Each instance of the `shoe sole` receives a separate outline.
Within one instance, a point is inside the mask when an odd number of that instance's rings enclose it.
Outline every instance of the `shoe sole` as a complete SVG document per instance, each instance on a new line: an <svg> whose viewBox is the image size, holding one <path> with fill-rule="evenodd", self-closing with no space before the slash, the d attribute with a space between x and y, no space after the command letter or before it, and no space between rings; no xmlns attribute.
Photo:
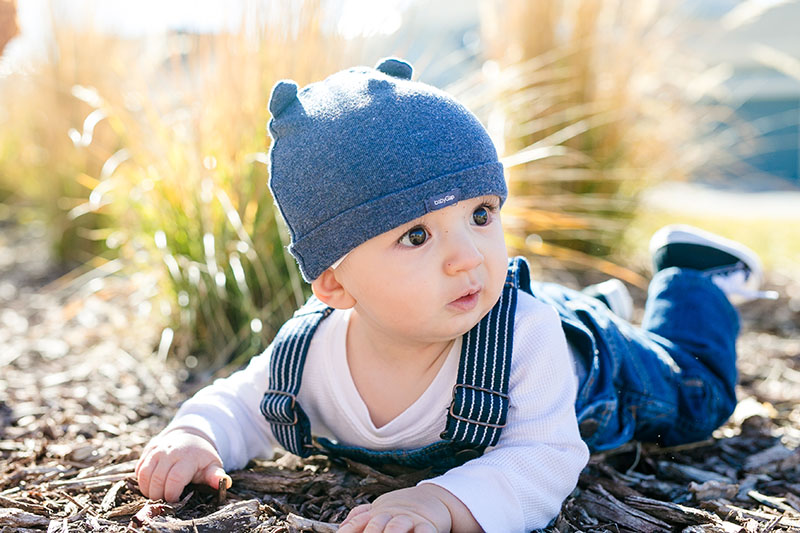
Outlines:
<svg viewBox="0 0 800 533"><path fill-rule="evenodd" d="M752 272L747 284L759 287L763 281L763 266L758 256L754 251L740 243L689 225L675 224L663 227L654 234L650 241L649 250L651 257L658 250L664 246L675 243L701 245L716 248L738 258Z"/></svg>
<svg viewBox="0 0 800 533"><path fill-rule="evenodd" d="M633 313L633 300L626 286L619 280L619 279L613 278L596 285L597 292L604 297L608 303L608 307L618 316L627 321L631 320Z"/></svg>

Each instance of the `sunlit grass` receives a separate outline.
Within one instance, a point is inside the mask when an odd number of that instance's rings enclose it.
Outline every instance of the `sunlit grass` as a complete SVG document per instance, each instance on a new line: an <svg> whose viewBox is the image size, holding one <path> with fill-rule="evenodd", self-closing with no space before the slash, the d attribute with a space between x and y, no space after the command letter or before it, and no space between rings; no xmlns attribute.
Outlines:
<svg viewBox="0 0 800 533"><path fill-rule="evenodd" d="M131 219L132 232L126 253L143 251L166 267L175 336L175 351L178 355L203 354L203 364L215 368L230 361L238 365L265 348L277 330L309 294L286 247L289 239L267 187L268 171L267 103L271 87L281 78L291 78L303 85L332 73L347 64L344 43L323 29L324 4L309 1L272 7L268 16L244 22L238 32L196 38L197 42L181 43L192 51L188 59L177 57L181 65L171 71L175 86L166 93L178 98L167 115L157 110L142 92L142 110L135 112L116 107L109 113L118 120L120 137L127 139L128 160L121 164L114 178L120 181L111 194L123 196L112 201L117 220ZM131 213L118 210L130 205ZM191 74L181 77L184 68Z"/></svg>
<svg viewBox="0 0 800 533"><path fill-rule="evenodd" d="M304 86L350 64L348 52L357 42L344 43L326 22L337 5L323 0L253 4L236 30L211 34L172 34L159 41L123 38L58 22L57 4L52 4L54 44L44 61L2 85L3 102L16 102L0 110L14 127L0 130L0 181L7 192L6 202L46 220L58 260L85 269L119 258L128 270L160 274L162 281L152 322L165 327L159 352L208 370L243 362L266 346L280 326L309 294L286 247L288 239L268 189L268 101L270 89L281 78L291 78Z"/></svg>
<svg viewBox="0 0 800 533"><path fill-rule="evenodd" d="M0 188L4 201L15 206L17 215L22 221L37 218L45 222L56 260L69 267L85 263L105 251L105 244L96 232L105 230L107 220L102 212L89 213L78 222L69 216L70 210L87 199L101 173L104 157L120 145L106 122L93 123L90 129L83 126L92 110L91 106L71 95L71 89L77 83L91 84L107 93L119 83L118 72L96 58L98 50L124 63L132 50L125 51L120 40L89 31L73 34L63 29L58 32L43 61L0 81L0 161ZM99 116L93 115L88 122L92 123ZM79 131L88 133L81 140Z"/></svg>
<svg viewBox="0 0 800 533"><path fill-rule="evenodd" d="M510 244L515 252L559 257L572 266L598 268L612 275L620 269L596 257L619 258L616 252L627 227L632 223L642 189L666 180L683 180L699 167L719 163L726 154L718 149L717 139L701 135L726 115L722 106L710 108L698 104L699 94L688 90L711 71L685 54L679 47L680 20L667 2L621 3L589 0L534 2L515 0L501 3L485 2L482 28L489 61L474 78L461 84L468 101L485 116L490 130L503 154L512 193L505 213ZM622 273L633 282L643 282L634 272Z"/></svg>

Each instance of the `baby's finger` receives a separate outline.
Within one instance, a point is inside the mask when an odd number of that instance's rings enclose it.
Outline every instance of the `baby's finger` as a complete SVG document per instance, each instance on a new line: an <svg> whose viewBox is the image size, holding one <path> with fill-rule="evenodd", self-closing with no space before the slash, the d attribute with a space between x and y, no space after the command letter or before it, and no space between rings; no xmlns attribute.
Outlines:
<svg viewBox="0 0 800 533"><path fill-rule="evenodd" d="M384 532L386 526L392 518L391 514L385 513L381 513L376 515L369 521L364 529L364 533L380 533Z"/></svg>
<svg viewBox="0 0 800 533"><path fill-rule="evenodd" d="M172 466L167 474L164 486L164 499L168 502L176 502L179 500L184 488L192 479L195 474L195 463L185 460L180 460Z"/></svg>
<svg viewBox="0 0 800 533"><path fill-rule="evenodd" d="M356 515L352 515L353 511L359 507L356 507L338 529L339 533L355 533L362 532L371 519L372 518L372 514L368 512L363 512L363 511ZM365 510L369 512L369 509Z"/></svg>
<svg viewBox="0 0 800 533"><path fill-rule="evenodd" d="M406 533L415 531L413 520L409 517L405 515L399 515L392 518L385 526L383 530L386 533Z"/></svg>
<svg viewBox="0 0 800 533"><path fill-rule="evenodd" d="M152 444L152 440L143 450L137 462L135 469L135 474L138 479L139 474L146 461L151 454L155 446Z"/></svg>
<svg viewBox="0 0 800 533"><path fill-rule="evenodd" d="M158 500L163 498L167 476L171 468L174 463L166 457L164 457L157 463L150 476L148 491L148 498L152 500Z"/></svg>
<svg viewBox="0 0 800 533"><path fill-rule="evenodd" d="M232 479L227 475L225 471L219 463L214 462L207 466L204 470L196 473L192 481L196 483L204 483L215 489L218 489L221 480L225 480L225 484L226 490L232 486Z"/></svg>
<svg viewBox="0 0 800 533"><path fill-rule="evenodd" d="M349 512L343 523L352 518L363 513L368 511L372 508L372 504L362 504L355 507Z"/></svg>
<svg viewBox="0 0 800 533"><path fill-rule="evenodd" d="M438 533L436 528L432 524L427 523L417 525L414 529L414 533Z"/></svg>
<svg viewBox="0 0 800 533"><path fill-rule="evenodd" d="M137 478L140 490L145 497L149 497L149 489L151 476L158 463L158 460L155 454L150 454L141 462L141 466L137 474Z"/></svg>

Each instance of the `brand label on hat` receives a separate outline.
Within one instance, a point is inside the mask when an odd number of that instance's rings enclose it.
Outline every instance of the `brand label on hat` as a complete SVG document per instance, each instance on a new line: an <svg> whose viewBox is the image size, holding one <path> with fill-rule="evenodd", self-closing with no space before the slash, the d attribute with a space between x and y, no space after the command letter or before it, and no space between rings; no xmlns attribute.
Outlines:
<svg viewBox="0 0 800 533"><path fill-rule="evenodd" d="M429 197L426 201L426 205L427 211L434 211L454 204L460 201L460 189L454 189L452 190Z"/></svg>

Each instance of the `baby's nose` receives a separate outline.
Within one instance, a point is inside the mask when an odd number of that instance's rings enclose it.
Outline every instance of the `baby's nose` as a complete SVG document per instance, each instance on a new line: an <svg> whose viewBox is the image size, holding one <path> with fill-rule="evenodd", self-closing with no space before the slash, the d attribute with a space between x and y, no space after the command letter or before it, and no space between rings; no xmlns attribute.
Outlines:
<svg viewBox="0 0 800 533"><path fill-rule="evenodd" d="M464 233L452 234L448 240L448 253L445 260L445 271L450 275L465 271L469 271L479 266L483 262L484 257L476 243L465 231Z"/></svg>

